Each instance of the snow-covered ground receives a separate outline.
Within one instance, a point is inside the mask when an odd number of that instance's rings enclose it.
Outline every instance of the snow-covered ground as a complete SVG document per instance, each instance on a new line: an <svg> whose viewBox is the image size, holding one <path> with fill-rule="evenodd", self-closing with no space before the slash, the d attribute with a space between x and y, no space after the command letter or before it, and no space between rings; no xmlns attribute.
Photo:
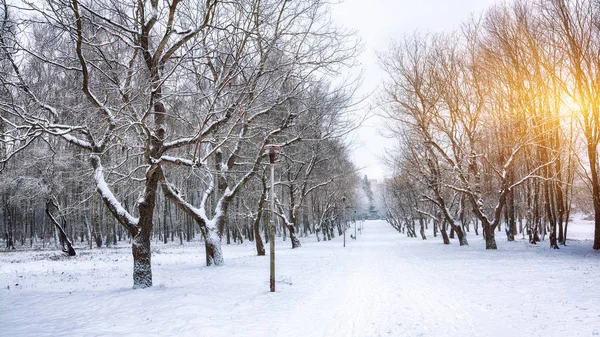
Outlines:
<svg viewBox="0 0 600 337"><path fill-rule="evenodd" d="M580 220L570 228L574 240L560 250L549 250L548 242L532 246L523 240L508 243L498 232L498 251L485 251L483 240L469 232L470 246L443 245L440 238L410 239L396 232L383 221L367 221L357 241L348 239L344 249L340 237L328 242L317 242L312 238L303 238L303 248L291 251L289 242L277 242L277 293L268 292L268 257L256 257L252 243L224 247L226 265L222 267L205 267L201 244L172 245L154 244L153 267L155 287L132 291L130 247L79 250L76 257L68 258L57 252L42 251L0 253L0 336L354 336L600 336L600 253L591 249L591 223Z"/></svg>

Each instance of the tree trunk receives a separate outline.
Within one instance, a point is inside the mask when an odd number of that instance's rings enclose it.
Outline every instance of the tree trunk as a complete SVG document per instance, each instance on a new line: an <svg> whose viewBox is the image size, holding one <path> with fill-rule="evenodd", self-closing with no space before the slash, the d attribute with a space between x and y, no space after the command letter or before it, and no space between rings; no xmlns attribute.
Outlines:
<svg viewBox="0 0 600 337"><path fill-rule="evenodd" d="M424 222L425 222L422 216L421 215L419 219L420 227L420 234L422 238L422 240L426 240L427 239L425 233L425 226Z"/></svg>
<svg viewBox="0 0 600 337"><path fill-rule="evenodd" d="M97 248L102 248L102 238L100 226L100 214L102 205L97 202L98 196L95 192L93 198L92 213L92 223L93 235Z"/></svg>
<svg viewBox="0 0 600 337"><path fill-rule="evenodd" d="M118 225L118 221L115 219L113 219L113 231L112 242L114 246L116 246L118 242L117 239Z"/></svg>
<svg viewBox="0 0 600 337"><path fill-rule="evenodd" d="M168 201L166 197L164 197L163 208L163 243L166 244L168 243L169 231L169 229L167 223L167 216L169 212L169 206Z"/></svg>
<svg viewBox="0 0 600 337"><path fill-rule="evenodd" d="M105 245L106 247L110 247L112 242L112 238L111 237L113 229L113 228L109 223L111 219L110 210L106 209L105 220L106 235L105 240Z"/></svg>
<svg viewBox="0 0 600 337"><path fill-rule="evenodd" d="M134 261L133 274L133 289L152 287L151 251L150 246L150 232L141 228L139 233L133 237L132 248L132 252Z"/></svg>
<svg viewBox="0 0 600 337"><path fill-rule="evenodd" d="M588 140L587 149L589 162L590 172L590 177L592 188L593 200L595 229L593 247L594 250L600 250L600 184L597 167L597 155L598 157L597 148L597 144L588 133L592 132L586 132L586 139Z"/></svg>
<svg viewBox="0 0 600 337"><path fill-rule="evenodd" d="M462 227L457 225L458 226L454 226L454 230L455 230L457 238L458 238L460 246L467 246L468 244L467 236L466 235Z"/></svg>
<svg viewBox="0 0 600 337"><path fill-rule="evenodd" d="M301 244L297 236L296 235L296 231L294 226L292 225L287 225L286 227L288 228L289 232L290 240L292 243L292 249L293 249L301 247Z"/></svg>
<svg viewBox="0 0 600 337"><path fill-rule="evenodd" d="M180 245L183 245L184 244L184 240L183 221L182 217L185 215L183 214L180 216L176 216L176 220L178 225L178 233L179 237ZM180 213L177 212L177 207L176 210L176 215Z"/></svg>
<svg viewBox="0 0 600 337"><path fill-rule="evenodd" d="M270 217L270 212L268 212L264 215L263 224L264 224L263 228L265 239L265 243L268 244L270 239L269 231Z"/></svg>
<svg viewBox="0 0 600 337"><path fill-rule="evenodd" d="M143 201L138 206L140 216L138 223L138 229L137 233L130 233L132 237L132 252L134 260L133 281L133 289L152 287L152 282L151 256L151 238L153 227L153 216L156 203L156 196L159 178L158 173L155 172L147 175Z"/></svg>
<svg viewBox="0 0 600 337"><path fill-rule="evenodd" d="M495 232L493 227L488 223L482 222L483 231L485 236L486 245L486 249L488 250L493 249L497 249L497 245L495 239Z"/></svg>
<svg viewBox="0 0 600 337"><path fill-rule="evenodd" d="M256 217L255 217L252 225L254 233L256 249L258 256L265 256L265 248L262 239L260 235L260 228L259 228L263 213L264 202L265 202L268 189L266 183L265 179L263 177L262 181L263 185L263 190L261 194L257 208Z"/></svg>
<svg viewBox="0 0 600 337"><path fill-rule="evenodd" d="M443 239L443 243L446 244L450 244L450 242L447 231L446 221L444 220L443 219L440 231L441 234Z"/></svg>
<svg viewBox="0 0 600 337"><path fill-rule="evenodd" d="M63 252L67 253L68 256L75 256L76 254L71 242L68 238L63 228L60 224L53 216L50 211L49 207L51 204L57 207L55 203L47 202L46 205L46 213L54 224L56 228L58 231L60 238L60 240L63 245ZM65 249L64 245L66 245Z"/></svg>
<svg viewBox="0 0 600 337"><path fill-rule="evenodd" d="M224 265L224 260L221 247L220 239L218 233L213 229L207 228L206 233L205 241L206 257L206 265L211 266L216 265L214 266Z"/></svg>
<svg viewBox="0 0 600 337"><path fill-rule="evenodd" d="M564 246L566 246L567 237L568 229L568 223L569 225L568 217L566 221L565 220L564 228L563 241L560 243Z"/></svg>
<svg viewBox="0 0 600 337"><path fill-rule="evenodd" d="M146 173L145 186L143 194L138 205L139 218L135 219L119 204L112 192L108 189L106 181L104 179L103 170L98 156L91 156L92 165L95 170L95 178L98 192L102 197L102 199L112 215L116 219L127 229L132 239L133 271L133 289L152 287L151 253L150 242L153 226L153 216L156 204L156 195L158 186L159 178L162 173L160 166L151 166Z"/></svg>
<svg viewBox="0 0 600 337"><path fill-rule="evenodd" d="M550 247L555 249L559 249L557 238L557 222L556 201L553 197L553 191L552 189L553 185L551 181L546 181L544 185L545 199L545 209L546 215L550 225L550 232L549 237Z"/></svg>
<svg viewBox="0 0 600 337"><path fill-rule="evenodd" d="M282 241L286 241L287 233L286 228L288 227L286 226L281 226L282 234ZM292 244L293 246L293 243Z"/></svg>
<svg viewBox="0 0 600 337"><path fill-rule="evenodd" d="M505 212L505 217L507 222L505 231L507 236L507 241L514 241L515 239L516 228L515 215L515 210L514 191L511 190L508 194L506 207Z"/></svg>
<svg viewBox="0 0 600 337"><path fill-rule="evenodd" d="M88 242L90 251L92 248L93 250L93 237L92 232L93 234L92 227L90 220L89 222L87 216L88 215L84 216L84 220L88 233Z"/></svg>
<svg viewBox="0 0 600 337"><path fill-rule="evenodd" d="M227 223L226 228L226 244L229 245L231 244L231 236L229 223Z"/></svg>
<svg viewBox="0 0 600 337"><path fill-rule="evenodd" d="M260 231L259 227L260 223L260 216L257 216L253 225L255 244L258 257L259 256L265 256L265 250L264 245L262 239L260 235Z"/></svg>

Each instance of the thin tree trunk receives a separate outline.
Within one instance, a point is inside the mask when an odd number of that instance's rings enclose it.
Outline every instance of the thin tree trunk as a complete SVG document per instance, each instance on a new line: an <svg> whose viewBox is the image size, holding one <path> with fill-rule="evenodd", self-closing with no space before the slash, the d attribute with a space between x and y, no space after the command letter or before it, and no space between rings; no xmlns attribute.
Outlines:
<svg viewBox="0 0 600 337"><path fill-rule="evenodd" d="M296 231L294 226L292 225L288 225L284 227L288 227L290 239L292 243L292 249L293 249L301 247L301 244L297 236L296 235Z"/></svg>
<svg viewBox="0 0 600 337"><path fill-rule="evenodd" d="M425 222L422 215L421 217L420 215L419 219L420 227L420 234L422 238L422 240L426 240L427 239L425 233Z"/></svg>
<svg viewBox="0 0 600 337"><path fill-rule="evenodd" d="M71 242L68 238L63 228L57 220L53 216L50 211L49 207L51 204L58 208L58 207L55 203L48 201L46 204L46 213L49 217L49 218L54 224L60 236L60 240L63 245L63 251L69 256L75 256L76 254ZM64 246L65 244L66 248Z"/></svg>
<svg viewBox="0 0 600 337"><path fill-rule="evenodd" d="M509 194L507 198L507 203L505 211L505 217L507 222L506 225L506 229L507 241L514 241L515 239L516 228L515 215L515 200L514 191L511 190L508 194Z"/></svg>
<svg viewBox="0 0 600 337"><path fill-rule="evenodd" d="M254 233L256 250L258 256L265 256L265 250L260 233L260 220L262 219L264 203L265 202L268 189L266 185L265 179L263 177L262 182L263 186L263 190L261 194L257 208L256 215L253 222L252 226Z"/></svg>

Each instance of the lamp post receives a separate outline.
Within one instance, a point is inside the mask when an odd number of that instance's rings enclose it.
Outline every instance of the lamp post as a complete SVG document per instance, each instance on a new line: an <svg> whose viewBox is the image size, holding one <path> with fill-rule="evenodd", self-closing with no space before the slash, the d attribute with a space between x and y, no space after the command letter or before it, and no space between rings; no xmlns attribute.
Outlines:
<svg viewBox="0 0 600 337"><path fill-rule="evenodd" d="M357 237L357 230L356 226L357 226L356 220L357 222L356 215L356 210L354 210L354 219L353 217L354 225L354 238L356 241Z"/></svg>
<svg viewBox="0 0 600 337"><path fill-rule="evenodd" d="M347 246L346 245L346 213L346 206L345 202L346 200L346 196L342 197L343 206L342 213L343 232L343 247Z"/></svg>
<svg viewBox="0 0 600 337"><path fill-rule="evenodd" d="M275 242L274 244L275 236L275 224L274 220L275 214L275 205L274 200L275 196L274 187L274 163L276 158L280 151L280 146L269 144L264 147L265 154L269 156L271 173L271 184L270 199L271 213L269 230L270 238L270 292L275 292Z"/></svg>

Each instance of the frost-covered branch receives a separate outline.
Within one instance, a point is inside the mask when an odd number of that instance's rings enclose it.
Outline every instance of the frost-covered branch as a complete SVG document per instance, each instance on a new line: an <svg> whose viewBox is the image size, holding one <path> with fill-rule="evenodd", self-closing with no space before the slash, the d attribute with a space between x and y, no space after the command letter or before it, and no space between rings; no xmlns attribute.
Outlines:
<svg viewBox="0 0 600 337"><path fill-rule="evenodd" d="M138 226L139 219L132 216L122 205L113 194L106 181L104 175L104 170L98 155L92 155L90 159L94 170L94 179L96 184L97 192L101 195L102 199L109 210L115 217L129 232L133 237L137 234L139 229Z"/></svg>

